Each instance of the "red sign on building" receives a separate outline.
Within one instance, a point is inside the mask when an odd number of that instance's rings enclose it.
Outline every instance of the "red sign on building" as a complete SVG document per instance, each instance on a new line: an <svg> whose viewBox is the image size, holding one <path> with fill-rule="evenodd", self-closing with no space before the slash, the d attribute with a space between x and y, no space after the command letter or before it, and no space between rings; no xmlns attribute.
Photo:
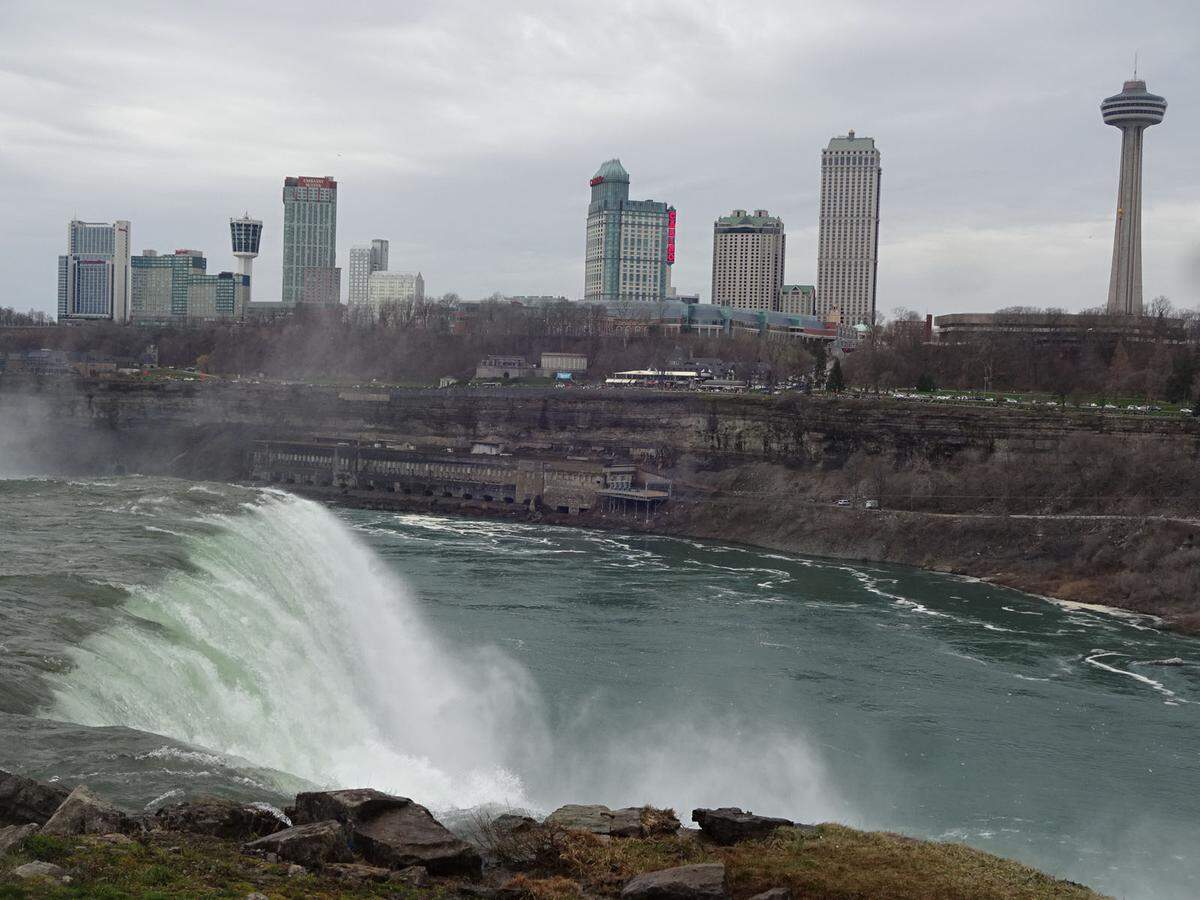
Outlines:
<svg viewBox="0 0 1200 900"><path fill-rule="evenodd" d="M675 258L676 228L676 210L672 208L668 212L668 237L666 261L668 265L674 264Z"/></svg>

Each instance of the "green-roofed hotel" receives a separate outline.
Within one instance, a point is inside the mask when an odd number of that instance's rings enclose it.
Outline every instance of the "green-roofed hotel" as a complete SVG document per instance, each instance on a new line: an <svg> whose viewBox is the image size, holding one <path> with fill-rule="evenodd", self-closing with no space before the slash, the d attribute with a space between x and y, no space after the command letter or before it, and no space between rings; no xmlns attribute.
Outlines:
<svg viewBox="0 0 1200 900"><path fill-rule="evenodd" d="M629 200L629 175L617 158L605 162L590 181L591 199L588 210L585 268L585 300L612 303L661 301L669 294L675 249L675 209L664 202Z"/></svg>

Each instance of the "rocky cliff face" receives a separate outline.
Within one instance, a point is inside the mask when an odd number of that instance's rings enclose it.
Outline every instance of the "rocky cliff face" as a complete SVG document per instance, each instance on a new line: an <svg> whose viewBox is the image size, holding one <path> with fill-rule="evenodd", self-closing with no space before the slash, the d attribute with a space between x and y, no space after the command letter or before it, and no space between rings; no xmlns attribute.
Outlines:
<svg viewBox="0 0 1200 900"><path fill-rule="evenodd" d="M985 577L1038 593L1123 607L1163 616L1179 627L1200 630L1200 423L1196 419L1122 416L1049 408L977 408L849 398L733 396L544 389L352 390L294 385L43 380L0 379L0 470L32 461L40 468L82 474L129 472L234 480L248 476L248 449L254 440L357 439L438 451L490 440L519 455L629 458L672 479L673 499L649 522L596 517L587 525L654 530L754 544L797 553L898 562ZM378 505L382 499L333 494L344 501ZM492 514L477 504L461 508L467 514ZM864 511L865 498L880 501L882 510Z"/></svg>
<svg viewBox="0 0 1200 900"><path fill-rule="evenodd" d="M945 463L968 451L983 454L1006 452L1035 456L1054 452L1066 438L1096 434L1115 442L1147 436L1194 454L1200 446L1200 428L1194 420L1117 416L1061 411L908 404L893 401L810 397L708 396L687 393L621 394L602 390L465 389L368 392L319 387L222 383L151 383L18 379L0 378L0 412L32 441L54 451L65 434L94 443L97 452L87 464L101 466L113 450L133 469L210 477L238 477L242 472L241 450L250 439L354 438L429 446L462 446L476 440L498 440L511 449L569 453L594 450L659 459L667 467L687 454L726 464L756 459L800 467L838 468L857 451L899 464L916 458Z"/></svg>

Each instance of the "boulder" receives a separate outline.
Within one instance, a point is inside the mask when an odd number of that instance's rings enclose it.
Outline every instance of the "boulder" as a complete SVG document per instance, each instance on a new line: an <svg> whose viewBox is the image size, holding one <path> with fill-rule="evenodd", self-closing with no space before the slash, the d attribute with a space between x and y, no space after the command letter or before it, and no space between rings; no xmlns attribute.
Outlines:
<svg viewBox="0 0 1200 900"><path fill-rule="evenodd" d="M61 881L67 874L65 869L55 864L42 861L33 861L20 866L13 870L13 874L21 879L44 878Z"/></svg>
<svg viewBox="0 0 1200 900"><path fill-rule="evenodd" d="M352 884L364 884L370 882L387 882L393 873L391 869L356 863L334 863L325 866L322 871L323 874L331 875Z"/></svg>
<svg viewBox="0 0 1200 900"><path fill-rule="evenodd" d="M390 881L394 883L403 884L413 888L422 888L427 887L429 883L428 872L423 866L411 866L397 872L393 872Z"/></svg>
<svg viewBox="0 0 1200 900"><path fill-rule="evenodd" d="M603 805L587 805L567 804L553 811L545 820L546 825L569 830L581 830L603 835L610 834L613 813L611 809Z"/></svg>
<svg viewBox="0 0 1200 900"><path fill-rule="evenodd" d="M45 824L68 797L69 792L60 786L47 784L22 776L0 770L0 825Z"/></svg>
<svg viewBox="0 0 1200 900"><path fill-rule="evenodd" d="M566 805L552 812L545 820L545 825L570 830L585 830L601 836L622 837L643 837L659 834L673 834L681 827L672 810L661 810L650 806L625 808L614 810L602 805Z"/></svg>
<svg viewBox="0 0 1200 900"><path fill-rule="evenodd" d="M693 811L692 818L706 835L719 844L729 845L743 840L766 837L779 827L789 827L796 824L786 819L760 816L744 811L739 808L727 808L707 809L701 808Z"/></svg>
<svg viewBox="0 0 1200 900"><path fill-rule="evenodd" d="M288 823L268 808L253 804L239 803L222 799L204 797L161 808L155 813L154 824L163 830L206 835L228 840L243 842L278 832L288 827Z"/></svg>
<svg viewBox="0 0 1200 900"><path fill-rule="evenodd" d="M21 825L12 825L0 827L0 855L3 855L11 850L16 848L29 836L39 831L39 825L32 823Z"/></svg>
<svg viewBox="0 0 1200 900"><path fill-rule="evenodd" d="M374 789L348 789L344 790L317 792L305 792L297 795L294 806L286 810L295 825L330 819L350 825L372 817L379 812L412 804L410 799L390 795Z"/></svg>
<svg viewBox="0 0 1200 900"><path fill-rule="evenodd" d="M608 833L614 837L638 837L642 835L642 808L624 808L615 810L611 814Z"/></svg>
<svg viewBox="0 0 1200 900"><path fill-rule="evenodd" d="M326 820L291 827L257 839L242 845L243 852L269 857L272 853L277 858L309 868L328 863L349 862L354 858L342 824L334 820Z"/></svg>
<svg viewBox="0 0 1200 900"><path fill-rule="evenodd" d="M790 889L782 887L776 887L760 893L750 898L750 900L792 900L792 895Z"/></svg>
<svg viewBox="0 0 1200 900"><path fill-rule="evenodd" d="M483 863L476 849L458 838L438 822L426 808L408 799L369 789L300 793L293 808L295 821L304 822L317 815L324 815L343 823L349 832L351 846L370 863L396 869L422 865L431 875L456 875L479 876Z"/></svg>
<svg viewBox="0 0 1200 900"><path fill-rule="evenodd" d="M682 866L638 875L625 885L621 893L622 900L722 900L730 895L725 883L725 867L721 862Z"/></svg>
<svg viewBox="0 0 1200 900"><path fill-rule="evenodd" d="M44 834L65 836L78 835L96 835L131 831L135 826L134 821L124 812L98 797L84 786L80 785L72 791L42 828Z"/></svg>

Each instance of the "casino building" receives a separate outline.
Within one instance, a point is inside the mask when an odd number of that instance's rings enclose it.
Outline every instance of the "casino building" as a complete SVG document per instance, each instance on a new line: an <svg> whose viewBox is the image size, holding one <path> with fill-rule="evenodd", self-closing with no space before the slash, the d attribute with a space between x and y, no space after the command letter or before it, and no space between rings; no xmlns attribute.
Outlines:
<svg viewBox="0 0 1200 900"><path fill-rule="evenodd" d="M610 303L662 301L670 294L671 270L675 257L676 210L668 204L651 200L629 200L630 177L618 158L605 161L590 181L591 199L588 209L585 266L585 301Z"/></svg>

